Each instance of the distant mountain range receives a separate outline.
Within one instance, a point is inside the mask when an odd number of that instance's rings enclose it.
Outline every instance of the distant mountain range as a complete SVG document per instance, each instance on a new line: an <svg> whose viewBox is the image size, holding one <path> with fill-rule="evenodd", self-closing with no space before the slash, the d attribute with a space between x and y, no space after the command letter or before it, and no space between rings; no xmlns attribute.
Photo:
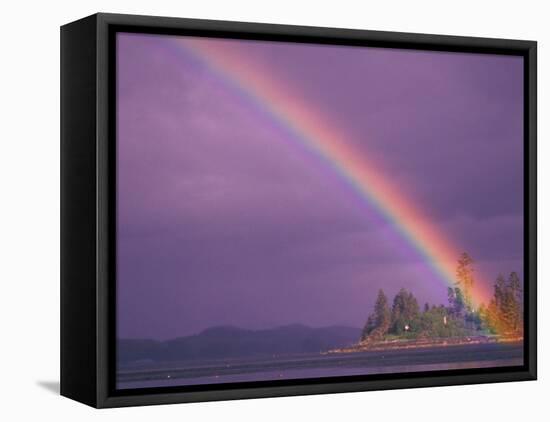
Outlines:
<svg viewBox="0 0 550 422"><path fill-rule="evenodd" d="M360 336L361 330L357 328L341 326L314 328L298 324L294 324L271 329L257 330L251 330L228 326L213 327L203 331L198 334L164 341L159 341L147 339L122 339L118 340L117 354L119 363L127 363L146 360L158 362L195 359L239 358L244 357L306 353L315 353L331 349L346 347L356 343Z"/></svg>

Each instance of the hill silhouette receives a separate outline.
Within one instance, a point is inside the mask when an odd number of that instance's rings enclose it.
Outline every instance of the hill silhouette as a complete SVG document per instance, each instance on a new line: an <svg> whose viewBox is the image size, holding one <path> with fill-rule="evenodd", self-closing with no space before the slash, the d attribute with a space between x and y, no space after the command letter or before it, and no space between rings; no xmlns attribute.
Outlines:
<svg viewBox="0 0 550 422"><path fill-rule="evenodd" d="M357 341L361 334L361 329L343 326L337 326L314 328L299 324L293 324L270 329L252 330L229 326L220 326L209 328L197 334L164 341L160 341L148 339L118 339L117 356L119 363L128 363L138 361L154 361L158 362L197 359L233 358L276 355L284 355L306 353L316 353L336 348L349 346Z"/></svg>

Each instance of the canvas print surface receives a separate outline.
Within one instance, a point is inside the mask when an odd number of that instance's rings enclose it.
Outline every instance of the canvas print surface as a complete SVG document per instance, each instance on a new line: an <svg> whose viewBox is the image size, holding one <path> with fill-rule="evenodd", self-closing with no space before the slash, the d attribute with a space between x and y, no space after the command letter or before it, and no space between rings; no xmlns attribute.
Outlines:
<svg viewBox="0 0 550 422"><path fill-rule="evenodd" d="M523 364L524 183L523 176L523 59L517 56L392 49L179 36L118 33L116 45L117 149L117 187L116 388L123 389L317 378L515 366Z"/></svg>

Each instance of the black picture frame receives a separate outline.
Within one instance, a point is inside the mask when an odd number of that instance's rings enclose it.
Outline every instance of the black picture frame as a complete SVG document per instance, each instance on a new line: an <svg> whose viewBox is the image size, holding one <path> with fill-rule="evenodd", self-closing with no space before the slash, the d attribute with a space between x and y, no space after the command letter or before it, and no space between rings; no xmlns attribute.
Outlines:
<svg viewBox="0 0 550 422"><path fill-rule="evenodd" d="M284 396L526 380L536 380L537 368L536 281L537 246L536 241L536 74L537 46L535 41L527 41L387 32L157 17L99 13L63 26L61 34L61 395L98 408L169 403ZM519 367L472 369L299 380L289 380L183 387L168 387L117 391L114 387L115 361L115 205L115 137L114 36L117 31L163 34L197 35L246 39L370 46L391 48L521 55L524 59L524 173L525 320L524 365Z"/></svg>

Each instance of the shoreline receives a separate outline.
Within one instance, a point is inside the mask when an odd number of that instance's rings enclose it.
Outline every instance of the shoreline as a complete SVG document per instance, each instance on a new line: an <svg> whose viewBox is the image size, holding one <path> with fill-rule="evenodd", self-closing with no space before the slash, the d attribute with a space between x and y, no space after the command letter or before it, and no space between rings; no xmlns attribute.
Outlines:
<svg viewBox="0 0 550 422"><path fill-rule="evenodd" d="M427 339L401 339L385 340L373 342L366 342L358 343L349 347L333 349L321 353L324 354L355 353L361 352L410 349L429 348L439 347L443 348L452 346L485 344L496 343L514 343L523 341L523 336L510 337L488 336L468 336L464 337L435 338Z"/></svg>

